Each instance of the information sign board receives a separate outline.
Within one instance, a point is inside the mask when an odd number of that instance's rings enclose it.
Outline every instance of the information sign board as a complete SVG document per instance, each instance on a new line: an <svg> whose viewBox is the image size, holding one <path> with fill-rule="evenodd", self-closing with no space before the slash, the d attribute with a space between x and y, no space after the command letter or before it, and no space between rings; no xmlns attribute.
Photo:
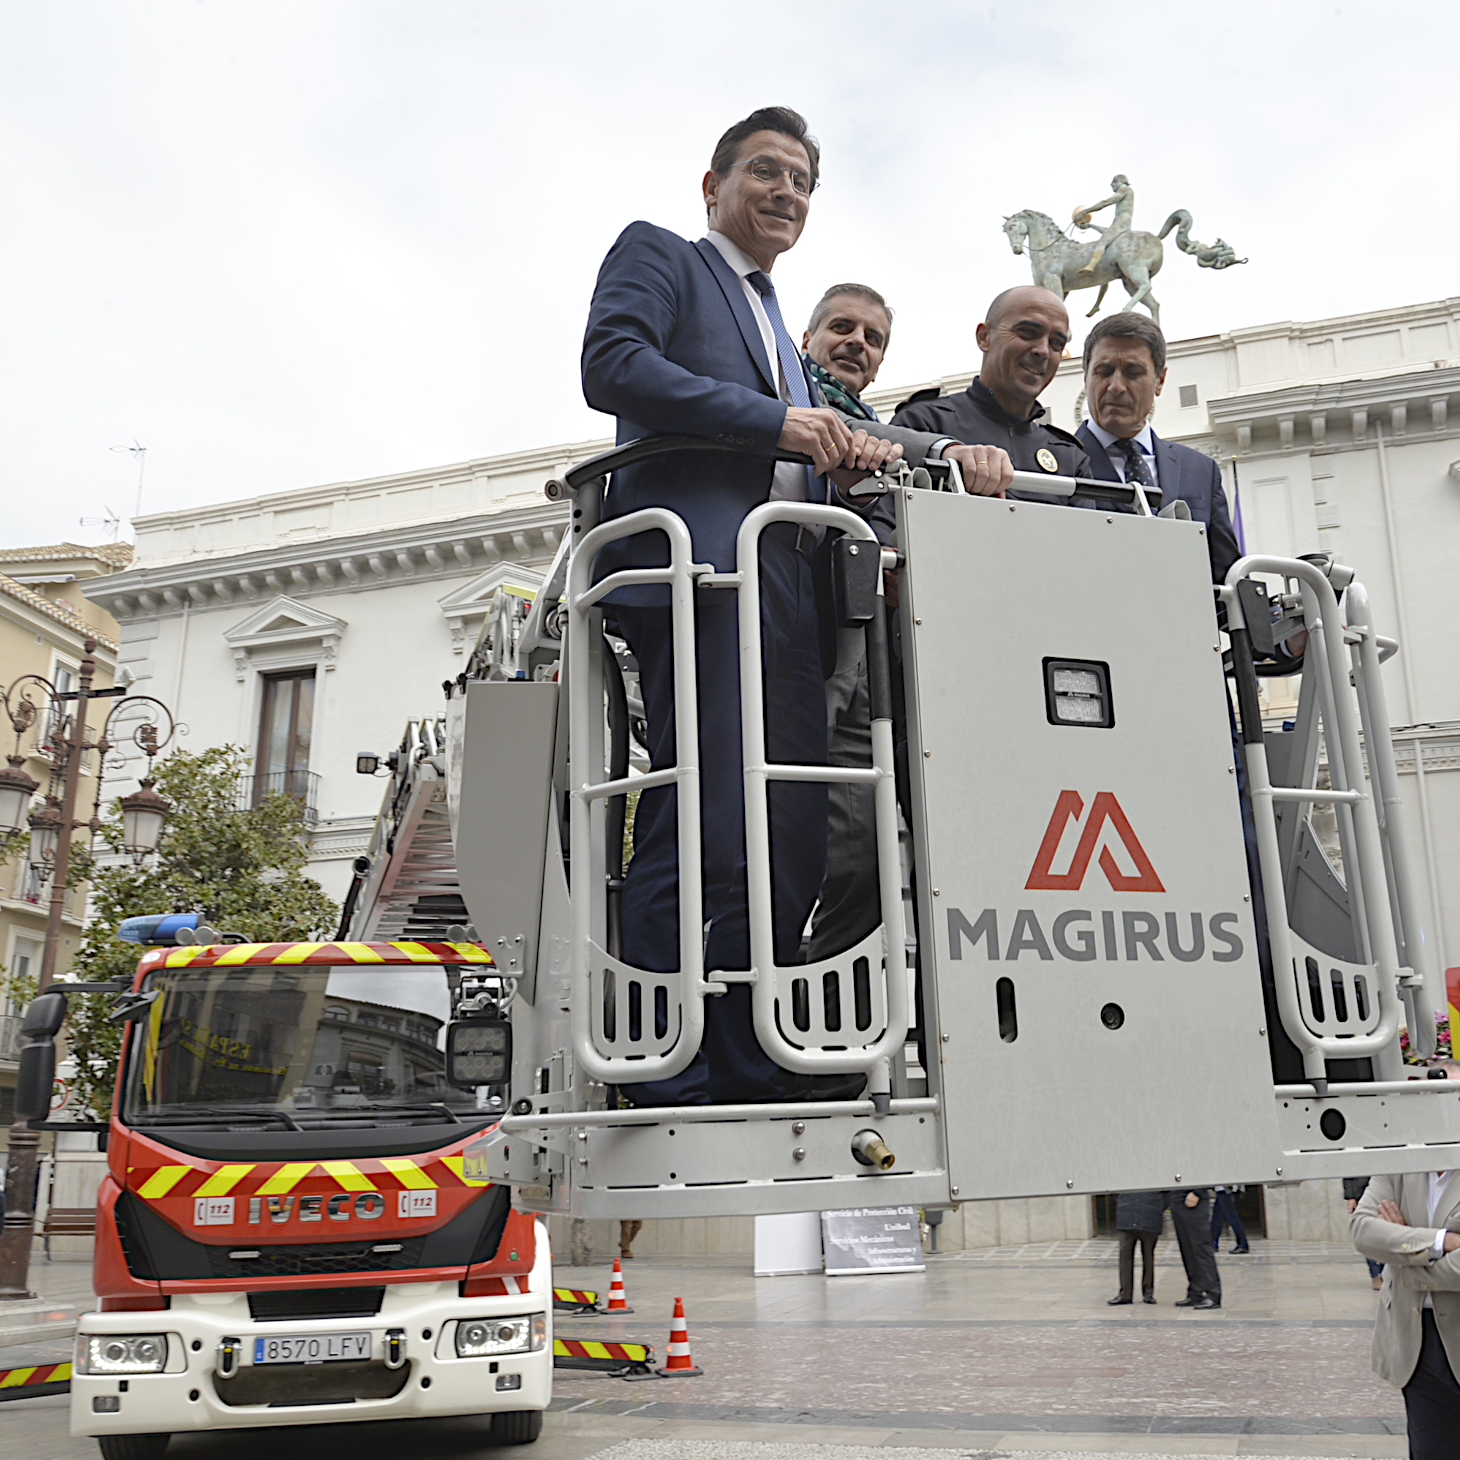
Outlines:
<svg viewBox="0 0 1460 1460"><path fill-rule="evenodd" d="M920 1220L916 1206L857 1208L821 1212L825 1272L829 1275L842 1275L854 1273L923 1271L925 1266L920 1236Z"/></svg>

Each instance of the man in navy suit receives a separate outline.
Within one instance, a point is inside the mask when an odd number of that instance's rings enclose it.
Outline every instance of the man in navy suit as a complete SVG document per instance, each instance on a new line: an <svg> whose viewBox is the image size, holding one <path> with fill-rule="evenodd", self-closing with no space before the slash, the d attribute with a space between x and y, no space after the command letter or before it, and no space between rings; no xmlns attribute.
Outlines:
<svg viewBox="0 0 1460 1460"><path fill-rule="evenodd" d="M1095 477L1158 486L1164 504L1184 500L1193 519L1205 526L1213 583L1224 583L1229 569L1242 555L1230 518L1218 463L1198 451L1162 440L1152 430L1148 421L1166 378L1166 342L1158 324L1144 315L1125 310L1101 320L1085 339L1083 358L1089 416L1075 433L1085 445ZM1256 849L1256 833L1246 773L1234 721L1233 736L1240 807L1260 957L1270 1021L1277 1023L1264 895ZM1281 674L1299 672L1306 635L1301 632L1288 640L1288 654L1278 653L1269 670Z"/></svg>
<svg viewBox="0 0 1460 1460"><path fill-rule="evenodd" d="M1213 582L1224 582L1227 571L1241 555L1230 518L1218 463L1198 451L1157 437L1148 421L1166 378L1166 342L1159 326L1145 315L1123 310L1098 322L1083 345L1088 417L1075 432L1087 452L1095 477L1158 486L1163 507L1178 499L1187 503L1192 519L1205 525Z"/></svg>
<svg viewBox="0 0 1460 1460"><path fill-rule="evenodd" d="M833 501L859 478L904 450L915 461L944 448L946 438L848 419L824 406L785 327L770 275L775 259L800 238L817 178L820 151L797 112L764 107L722 136L702 183L710 233L695 244L644 221L628 226L600 269L584 343L581 372L588 404L616 416L619 443L658 433L688 433L724 444L726 452L672 454L615 473L605 505L606 519L655 505L674 509L690 528L696 560L730 572L740 523L752 508L769 499ZM714 588L698 595L696 614L706 970L745 970L749 961L740 735L738 639L734 595ZM761 561L767 752L773 762L827 763L825 700L810 556L820 531L777 523L762 536ZM625 1093L640 1104L714 1103L836 1095L838 1088L785 1073L760 1050L751 1025L749 986L738 983L709 1003L701 1051L687 1071L668 1080L625 1085ZM678 851L673 788L645 791L635 817L635 850L622 897L622 957L631 965L661 972L678 968ZM824 872L827 798L825 784L777 782L770 793L772 882L777 961L793 963ZM662 585L642 585L611 594L614 625L637 656L653 767L672 765L676 758L668 594ZM600 554L598 573L666 563L664 535L647 532L614 544ZM996 490L997 472L956 447L970 490ZM811 456L812 468L767 460L776 448Z"/></svg>

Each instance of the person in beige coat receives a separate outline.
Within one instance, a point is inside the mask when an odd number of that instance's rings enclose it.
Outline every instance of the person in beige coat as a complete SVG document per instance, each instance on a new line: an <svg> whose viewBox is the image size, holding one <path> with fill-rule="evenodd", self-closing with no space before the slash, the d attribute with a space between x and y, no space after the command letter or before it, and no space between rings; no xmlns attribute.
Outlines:
<svg viewBox="0 0 1460 1460"><path fill-rule="evenodd" d="M1460 1268L1460 1170L1373 1177L1351 1218L1350 1232L1355 1248L1365 1257L1385 1264L1372 1347L1373 1369L1383 1378L1401 1389L1405 1400L1411 1460L1453 1460L1460 1447ZM1445 1064L1447 1078L1460 1078L1460 1065L1448 1060Z"/></svg>

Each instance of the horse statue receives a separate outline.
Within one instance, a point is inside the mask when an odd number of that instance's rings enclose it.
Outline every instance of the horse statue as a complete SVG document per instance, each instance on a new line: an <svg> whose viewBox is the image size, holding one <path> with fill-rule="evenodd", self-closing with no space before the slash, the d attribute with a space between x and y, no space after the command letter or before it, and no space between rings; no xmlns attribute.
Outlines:
<svg viewBox="0 0 1460 1460"><path fill-rule="evenodd" d="M1152 293L1152 280L1162 267L1164 251L1161 240L1176 228L1176 247L1197 258L1198 266L1219 269L1245 263L1223 239L1208 247L1190 238L1191 216L1186 210L1176 210L1168 218L1158 235L1125 227L1108 229L1094 241L1079 241L1068 236L1049 216L1035 210L1024 210L1004 219L1003 227L1015 254L1029 253L1034 283L1065 298L1074 290L1098 286L1100 293L1086 317L1092 317L1100 310L1110 283L1121 282L1129 295L1125 310L1144 303L1155 321L1159 324L1159 305ZM1075 223L1088 227L1089 214L1103 205L1076 211Z"/></svg>

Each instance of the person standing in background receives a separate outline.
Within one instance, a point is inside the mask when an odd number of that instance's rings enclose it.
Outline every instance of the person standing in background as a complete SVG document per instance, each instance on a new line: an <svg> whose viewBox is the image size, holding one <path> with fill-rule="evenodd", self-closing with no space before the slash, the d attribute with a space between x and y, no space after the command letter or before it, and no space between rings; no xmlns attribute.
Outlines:
<svg viewBox="0 0 1460 1460"><path fill-rule="evenodd" d="M1250 1251L1247 1235L1236 1206L1234 1193L1243 1188L1220 1186L1214 1187L1214 1199L1212 1216L1211 1237L1213 1250L1218 1252L1223 1226L1231 1225L1235 1244L1231 1254L1244 1254Z"/></svg>
<svg viewBox="0 0 1460 1460"><path fill-rule="evenodd" d="M1186 1298L1177 1301L1176 1306L1207 1310L1221 1308L1221 1285L1214 1253L1210 1244L1211 1194L1208 1188L1171 1189L1166 1195L1188 1281Z"/></svg>
<svg viewBox="0 0 1460 1460"><path fill-rule="evenodd" d="M1128 1305L1133 1302L1135 1249L1139 1244L1142 1256L1142 1301L1154 1305L1154 1254L1163 1224L1165 1194L1159 1191L1117 1194L1116 1225L1119 1241L1119 1293L1107 1302L1109 1306Z"/></svg>
<svg viewBox="0 0 1460 1460"><path fill-rule="evenodd" d="M620 1256L622 1260L632 1259L634 1255L631 1249L631 1244L642 1228L644 1222L640 1219L620 1220Z"/></svg>
<svg viewBox="0 0 1460 1460"><path fill-rule="evenodd" d="M1352 1216L1369 1185L1371 1177L1347 1177L1342 1179L1343 1194L1348 1213ZM1382 1289L1383 1275L1383 1263L1366 1257L1372 1287L1376 1290Z"/></svg>
<svg viewBox="0 0 1460 1460"><path fill-rule="evenodd" d="M1440 1170L1373 1177L1350 1218L1350 1235L1361 1256L1384 1263L1383 1292L1377 1311L1372 1348L1373 1370L1404 1393L1410 1460L1453 1460L1460 1445L1460 1305L1460 1208L1460 1170ZM1448 1079L1460 1078L1460 1063L1450 1059L1436 1062Z"/></svg>

